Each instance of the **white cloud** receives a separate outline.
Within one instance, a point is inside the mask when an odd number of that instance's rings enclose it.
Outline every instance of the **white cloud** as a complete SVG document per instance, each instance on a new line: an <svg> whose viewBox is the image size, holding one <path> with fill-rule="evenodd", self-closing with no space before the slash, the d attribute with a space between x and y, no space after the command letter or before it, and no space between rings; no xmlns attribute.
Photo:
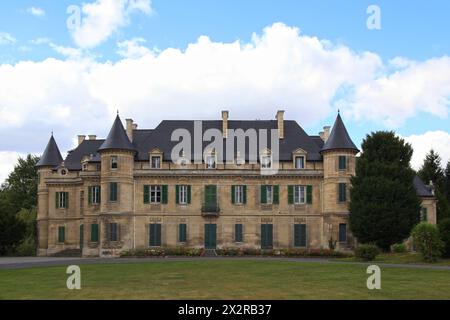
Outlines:
<svg viewBox="0 0 450 320"><path fill-rule="evenodd" d="M428 131L423 134L404 137L404 139L412 145L414 152L411 163L414 169L419 169L423 163L426 155L432 149L440 155L442 159L442 165L445 169L446 164L450 159L450 133L443 131Z"/></svg>
<svg viewBox="0 0 450 320"><path fill-rule="evenodd" d="M76 48L68 47L57 45L53 43L49 43L49 46L58 53L62 55L71 59L79 59L82 55L83 53L81 49Z"/></svg>
<svg viewBox="0 0 450 320"><path fill-rule="evenodd" d="M19 157L24 157L27 155L12 151L0 151L0 184L4 183L9 174L12 172L16 164Z"/></svg>
<svg viewBox="0 0 450 320"><path fill-rule="evenodd" d="M335 109L334 100L343 87L353 89L339 97L342 111L350 116L387 123L400 123L420 111L444 117L449 113L444 101L450 96L449 62L447 57L412 63L396 60L396 67L403 67L392 74L385 73L389 69L376 54L368 52L357 53L344 46L336 46L328 41L301 34L298 29L278 23L264 29L263 34L254 34L248 43L235 42L229 43L215 42L203 35L184 50L170 48L158 51L144 47L142 38L118 43L118 51L124 58L116 62L99 62L91 57L86 57L81 50L53 45L54 49L71 58L66 60L48 59L38 62L22 61L13 65L6 64L0 65L0 128L0 136L7 135L12 129L21 134L12 141L0 141L0 149L27 152L42 152L48 140L49 132L53 129L62 150L72 147L71 140L78 134L96 134L101 137L106 135L118 108L123 118L132 116L143 128L152 128L164 119L218 119L221 109L228 109L232 118L273 118L277 109L285 109L287 118L294 119L304 126L312 125L329 116Z"/></svg>
<svg viewBox="0 0 450 320"><path fill-rule="evenodd" d="M145 39L141 38L135 38L133 39L120 42L117 43L118 49L117 53L121 56L125 58L133 59L137 59L147 55L152 55L152 51L148 48L142 45L146 42Z"/></svg>
<svg viewBox="0 0 450 320"><path fill-rule="evenodd" d="M44 17L46 13L44 9L37 7L29 7L27 10L28 13L36 17Z"/></svg>
<svg viewBox="0 0 450 320"><path fill-rule="evenodd" d="M447 118L449 113L450 99L450 57L445 57L431 59L423 62L407 62L403 60L401 64L403 68L391 74L379 76L359 84L355 89L354 96L346 101L349 106L349 111L357 120L364 119L379 121L392 128L401 126L406 119L413 117L420 112L428 113L441 118Z"/></svg>
<svg viewBox="0 0 450 320"><path fill-rule="evenodd" d="M46 37L40 37L35 39L34 39L30 41L30 43L36 45L49 44L51 41L51 39Z"/></svg>
<svg viewBox="0 0 450 320"><path fill-rule="evenodd" d="M5 45L12 44L16 43L16 39L10 34L6 32L0 32L0 45Z"/></svg>
<svg viewBox="0 0 450 320"><path fill-rule="evenodd" d="M84 15L81 26L72 31L72 36L77 46L84 48L93 48L105 41L115 32L120 28L129 24L131 14L139 11L148 14L152 13L150 0L97 0L94 2L82 5L82 11Z"/></svg>

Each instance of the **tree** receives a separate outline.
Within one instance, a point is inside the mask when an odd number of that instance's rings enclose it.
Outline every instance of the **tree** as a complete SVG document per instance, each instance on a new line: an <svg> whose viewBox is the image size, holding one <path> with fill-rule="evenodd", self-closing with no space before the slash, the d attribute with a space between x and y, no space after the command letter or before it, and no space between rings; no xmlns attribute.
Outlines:
<svg viewBox="0 0 450 320"><path fill-rule="evenodd" d="M15 246L17 246L22 240L25 234L26 227L25 223L21 221L12 213L3 211L0 207L0 255L5 255L14 251Z"/></svg>
<svg viewBox="0 0 450 320"><path fill-rule="evenodd" d="M16 213L23 209L31 209L37 205L37 182L38 176L35 166L38 162L39 158L29 154L25 159L21 158L18 159L18 163L8 177L3 187L3 196L7 198L3 200L11 211L12 210Z"/></svg>
<svg viewBox="0 0 450 320"><path fill-rule="evenodd" d="M444 246L443 255L446 257L450 257L450 219L448 218L441 221L438 226L441 238L442 242L443 240Z"/></svg>
<svg viewBox="0 0 450 320"><path fill-rule="evenodd" d="M438 153L437 154L432 148L428 154L427 154L423 164L418 172L418 176L422 179L422 181L428 184L430 181L433 183L435 190L435 194L437 201L437 220L438 222L446 218L450 218L450 203L447 194L446 178L444 169L442 167L441 163L441 159Z"/></svg>
<svg viewBox="0 0 450 320"><path fill-rule="evenodd" d="M446 189L446 193L447 199L450 203L450 159L447 163L447 164L445 172L445 177L446 183L445 185Z"/></svg>
<svg viewBox="0 0 450 320"><path fill-rule="evenodd" d="M373 243L383 250L388 251L391 245L401 242L409 236L412 228L419 222L420 202L413 184L415 174L409 165L413 151L411 146L402 139L396 136L394 132L379 131L366 136L362 144L362 153L357 162L355 176L351 178L352 189L350 195L350 211L349 222L351 230L360 243Z"/></svg>
<svg viewBox="0 0 450 320"><path fill-rule="evenodd" d="M424 222L422 222L414 227L411 234L414 244L423 257L424 261L429 262L434 262L441 257L444 245L440 237L439 229L434 225Z"/></svg>

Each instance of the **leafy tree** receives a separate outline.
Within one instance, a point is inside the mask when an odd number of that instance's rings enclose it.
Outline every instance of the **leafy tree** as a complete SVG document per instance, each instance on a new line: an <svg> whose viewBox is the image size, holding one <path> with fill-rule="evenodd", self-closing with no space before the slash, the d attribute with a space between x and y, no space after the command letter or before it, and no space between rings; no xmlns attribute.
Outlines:
<svg viewBox="0 0 450 320"><path fill-rule="evenodd" d="M15 246L17 246L22 240L24 236L26 231L26 227L24 222L20 221L15 215L9 212L5 212L0 207L0 255L5 255L14 251Z"/></svg>
<svg viewBox="0 0 450 320"><path fill-rule="evenodd" d="M442 254L444 245L440 238L440 234L438 228L434 225L424 222L423 222L414 227L411 234L413 239L414 244L423 257L424 261L429 262L433 262L440 258Z"/></svg>
<svg viewBox="0 0 450 320"><path fill-rule="evenodd" d="M445 182L446 192L447 199L450 203L450 160L449 160L446 167L445 173L445 177L446 183Z"/></svg>
<svg viewBox="0 0 450 320"><path fill-rule="evenodd" d="M428 184L431 180L435 188L435 194L437 201L437 220L438 222L446 218L450 218L450 203L447 197L447 190L445 173L442 167L441 163L441 159L438 153L436 153L433 149L427 154L422 166L418 172L418 174L422 181Z"/></svg>
<svg viewBox="0 0 450 320"><path fill-rule="evenodd" d="M450 218L449 218L442 220L438 225L438 226L440 233L441 238L444 244L444 246L443 255L446 257L450 257Z"/></svg>
<svg viewBox="0 0 450 320"><path fill-rule="evenodd" d="M366 136L362 144L362 153L356 164L356 175L351 179L352 189L350 196L350 213L349 222L351 230L361 243L373 243L383 250L388 251L391 245L401 242L409 236L412 228L419 222L420 202L413 184L415 174L409 165L413 151L411 146L402 139L396 136L394 132L379 131Z"/></svg>

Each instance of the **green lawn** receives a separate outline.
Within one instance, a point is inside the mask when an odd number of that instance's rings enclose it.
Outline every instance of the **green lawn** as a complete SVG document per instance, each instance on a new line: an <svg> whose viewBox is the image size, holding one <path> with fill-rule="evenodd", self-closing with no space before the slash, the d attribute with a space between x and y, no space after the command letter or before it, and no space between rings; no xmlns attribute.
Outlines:
<svg viewBox="0 0 450 320"><path fill-rule="evenodd" d="M435 266L450 266L450 259L440 259L439 261L432 263L428 263L424 262L420 254L407 252L408 253L383 253L377 256L373 263L378 263L401 264L417 264ZM359 260L353 257L351 258L346 258L338 259L338 261L357 261Z"/></svg>
<svg viewBox="0 0 450 320"><path fill-rule="evenodd" d="M122 264L82 265L82 290L67 290L66 285L67 276L64 267L54 267L6 270L0 270L0 299L7 299L450 299L450 270L391 268L382 268L382 290L367 290L366 285L366 265L337 263L330 264L320 263L301 263L285 261L262 260L258 261L240 260L228 260L216 261L207 260L203 261L165 261Z"/></svg>

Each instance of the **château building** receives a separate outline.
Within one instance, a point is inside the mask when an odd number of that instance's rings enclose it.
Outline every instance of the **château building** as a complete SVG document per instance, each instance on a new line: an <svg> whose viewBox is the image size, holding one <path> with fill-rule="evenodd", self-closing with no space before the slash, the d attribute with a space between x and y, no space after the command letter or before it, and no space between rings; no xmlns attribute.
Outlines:
<svg viewBox="0 0 450 320"><path fill-rule="evenodd" d="M178 129L197 135L194 121L163 121L154 129L138 129L133 120L127 119L125 129L118 114L106 139L102 140L94 136L78 136L78 146L63 160L53 134L37 166L39 176L38 191L38 254L42 256L60 254L73 250L81 250L83 256L117 256L122 250L182 246L212 249L221 247L286 248L328 248L330 240L337 241L337 249L344 250L354 246L355 241L348 227L350 178L355 172L356 155L359 151L351 139L340 116L336 118L333 128L327 127L318 135L308 135L296 121L285 120L283 110L278 112L275 120L257 120L253 121L229 120L227 111L222 111L222 120L201 121L200 136L208 129L220 130L225 145L233 130L277 130L279 171L270 175L262 174L261 168L272 164L270 144L261 151L258 142L256 162L252 162L248 147L244 154L237 152L233 161L222 162L217 160L216 150L208 150L204 141L201 145L202 161L174 161L172 151L178 142L172 140L172 133ZM431 189L417 178L414 182L417 191L422 200L422 218L434 223L436 219L436 201Z"/></svg>

